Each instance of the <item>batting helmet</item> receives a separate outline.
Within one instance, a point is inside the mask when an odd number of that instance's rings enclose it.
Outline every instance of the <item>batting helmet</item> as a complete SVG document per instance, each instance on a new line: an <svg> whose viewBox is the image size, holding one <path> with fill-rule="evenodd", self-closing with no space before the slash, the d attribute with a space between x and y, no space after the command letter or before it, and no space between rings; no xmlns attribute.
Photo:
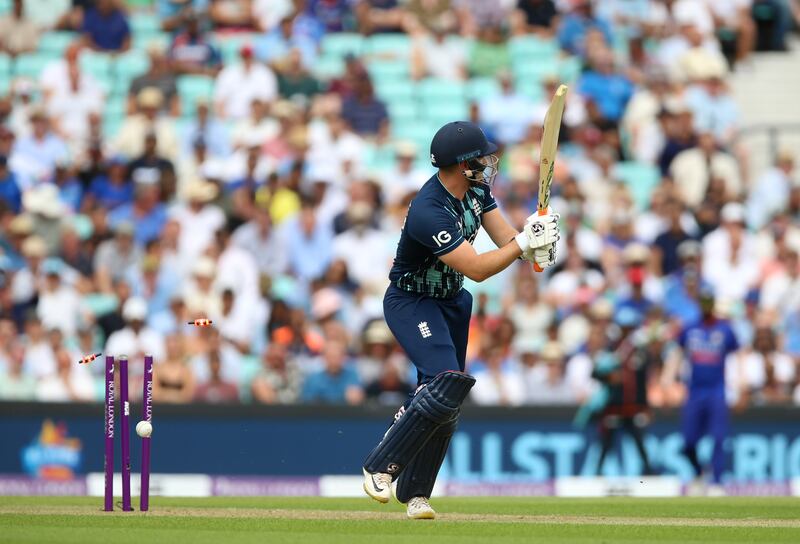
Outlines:
<svg viewBox="0 0 800 544"><path fill-rule="evenodd" d="M440 128L434 136L430 148L432 166L439 168L450 166L461 162L495 153L498 148L494 143L489 142L481 128L472 122L464 121L456 121L447 124Z"/></svg>

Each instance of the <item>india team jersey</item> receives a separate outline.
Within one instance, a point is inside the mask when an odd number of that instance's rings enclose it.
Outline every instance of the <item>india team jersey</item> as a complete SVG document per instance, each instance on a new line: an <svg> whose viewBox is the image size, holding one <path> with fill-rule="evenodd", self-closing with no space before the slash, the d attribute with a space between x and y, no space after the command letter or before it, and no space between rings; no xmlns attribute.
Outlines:
<svg viewBox="0 0 800 544"><path fill-rule="evenodd" d="M438 259L453 250L465 240L472 244L480 228L482 215L498 206L487 185L480 184L469 189L463 200L459 200L448 192L439 179L437 174L426 182L410 205L398 245L397 252L389 277L392 283L404 291L439 298L452 298L462 289L464 276Z"/></svg>
<svg viewBox="0 0 800 544"><path fill-rule="evenodd" d="M725 379L725 359L731 353L739 349L739 344L729 323L723 320L719 320L711 323L700 322L694 325L686 327L679 336L679 342L691 366L690 388L724 387Z"/></svg>

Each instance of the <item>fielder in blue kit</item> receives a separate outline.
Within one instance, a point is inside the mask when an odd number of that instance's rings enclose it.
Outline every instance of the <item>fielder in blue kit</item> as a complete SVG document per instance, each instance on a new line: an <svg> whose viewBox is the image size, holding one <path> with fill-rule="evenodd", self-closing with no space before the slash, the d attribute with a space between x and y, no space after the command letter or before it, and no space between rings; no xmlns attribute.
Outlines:
<svg viewBox="0 0 800 544"><path fill-rule="evenodd" d="M384 310L387 324L417 369L418 385L416 392L399 410L390 428L363 464L364 490L372 498L383 503L389 502L393 480L397 481L396 498L407 505L407 515L413 519L431 519L436 516L428 501L455 428L462 404L476 380L464 372L472 297L463 287L464 277L481 281L501 271L521 257L544 268L552 266L555 260L555 242L559 239L558 214L531 215L520 233L509 225L499 210L490 189L497 170L496 145L488 141L479 126L468 122L452 122L437 131L431 143L431 163L439 170L424 185L410 204L384 300ZM471 245L482 226L499 248L479 255Z"/></svg>
<svg viewBox="0 0 800 544"><path fill-rule="evenodd" d="M728 409L725 397L725 361L728 355L739 349L739 343L729 322L714 317L714 299L712 294L706 291L700 294L700 304L702 318L698 323L685 327L679 335L678 342L691 368L691 373L688 384L689 394L682 413L682 429L684 440L684 452L694 470L697 480L702 476L702 468L697 457L697 444L704 435L710 435L714 442L712 461L712 480L716 487L720 484L724 466L724 441L728 433Z"/></svg>

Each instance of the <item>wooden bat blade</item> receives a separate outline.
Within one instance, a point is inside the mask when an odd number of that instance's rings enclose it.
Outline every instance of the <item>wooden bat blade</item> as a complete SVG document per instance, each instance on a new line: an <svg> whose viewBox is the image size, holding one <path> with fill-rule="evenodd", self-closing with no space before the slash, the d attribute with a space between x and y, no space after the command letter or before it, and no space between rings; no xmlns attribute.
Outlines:
<svg viewBox="0 0 800 544"><path fill-rule="evenodd" d="M540 214L544 214L549 204L552 181L559 134L568 87L562 84L557 89L545 116L540 153L540 172L538 210Z"/></svg>

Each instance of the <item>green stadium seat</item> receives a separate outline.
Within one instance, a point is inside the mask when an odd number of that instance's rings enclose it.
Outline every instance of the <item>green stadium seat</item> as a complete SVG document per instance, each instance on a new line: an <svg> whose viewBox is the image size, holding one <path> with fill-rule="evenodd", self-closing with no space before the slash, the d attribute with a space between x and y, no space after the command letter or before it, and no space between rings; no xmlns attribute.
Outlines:
<svg viewBox="0 0 800 544"><path fill-rule="evenodd" d="M213 96L214 82L212 78L204 76L198 76L189 75L179 77L177 83L178 92L181 101L183 117L188 118L193 117L196 111L196 104L199 99L211 100Z"/></svg>
<svg viewBox="0 0 800 544"><path fill-rule="evenodd" d="M649 209L652 193L656 186L660 183L661 177L659 169L653 165L632 161L626 161L615 164L612 174L613 178L623 182L628 188L632 196L637 209L642 210Z"/></svg>
<svg viewBox="0 0 800 544"><path fill-rule="evenodd" d="M399 100L410 100L415 98L414 85L411 81L407 80L391 81L379 81L373 82L375 92L378 98L387 102L393 102Z"/></svg>
<svg viewBox="0 0 800 544"><path fill-rule="evenodd" d="M42 34L39 39L38 50L48 54L61 56L64 50L79 37L79 34L74 32L58 31L50 31Z"/></svg>
<svg viewBox="0 0 800 544"><path fill-rule="evenodd" d="M18 56L14 63L14 77L27 77L37 79L45 66L58 57L50 54L38 53L26 53Z"/></svg>
<svg viewBox="0 0 800 544"><path fill-rule="evenodd" d="M400 121L402 122L415 120L419 115L419 109L416 101L412 99L397 99L387 103L389 114L392 121Z"/></svg>
<svg viewBox="0 0 800 544"><path fill-rule="evenodd" d="M328 56L342 59L349 54L360 56L364 48L364 40L363 36L353 33L333 33L324 35L321 44L322 56Z"/></svg>
<svg viewBox="0 0 800 544"><path fill-rule="evenodd" d="M480 102L483 98L500 94L501 89L499 82L494 78L473 78L467 82L466 93L467 98L471 101Z"/></svg>
<svg viewBox="0 0 800 544"><path fill-rule="evenodd" d="M512 63L512 71L517 78L535 78L542 82L548 76L559 76L559 62L556 57L545 59L527 59Z"/></svg>
<svg viewBox="0 0 800 544"><path fill-rule="evenodd" d="M542 83L538 77L524 77L515 79L515 87L517 91L534 101L539 100L542 98L544 90L542 86Z"/></svg>
<svg viewBox="0 0 800 544"><path fill-rule="evenodd" d="M345 70L345 64L341 57L324 55L316 59L313 69L314 74L319 80L328 81L342 75Z"/></svg>
<svg viewBox="0 0 800 544"><path fill-rule="evenodd" d="M0 15L4 15L12 11L12 0L0 0Z"/></svg>
<svg viewBox="0 0 800 544"><path fill-rule="evenodd" d="M577 81L583 69L583 65L581 59L576 56L571 56L562 59L559 64L558 69L558 75L561 82L569 84Z"/></svg>
<svg viewBox="0 0 800 544"><path fill-rule="evenodd" d="M151 34L161 31L161 23L158 16L154 13L140 12L132 14L129 18L129 24L132 34Z"/></svg>
<svg viewBox="0 0 800 544"><path fill-rule="evenodd" d="M149 56L145 52L138 50L132 50L116 58L113 64L113 71L117 81L123 81L129 84L130 81L146 72L150 66Z"/></svg>
<svg viewBox="0 0 800 544"><path fill-rule="evenodd" d="M83 52L80 57L80 61L81 69L98 79L103 80L110 80L112 74L111 73L112 57L108 54L93 52Z"/></svg>
<svg viewBox="0 0 800 544"><path fill-rule="evenodd" d="M409 57L411 40L406 34L386 33L388 34L375 34L369 38L366 44L364 53L377 56Z"/></svg>
<svg viewBox="0 0 800 544"><path fill-rule="evenodd" d="M0 78L10 79L12 70L12 62L11 57L5 54L0 53Z"/></svg>
<svg viewBox="0 0 800 544"><path fill-rule="evenodd" d="M409 64L405 60L395 61L383 59L379 61L368 63L367 69L374 83L386 81L390 81L405 80L409 78L410 72Z"/></svg>
<svg viewBox="0 0 800 544"><path fill-rule="evenodd" d="M421 149L429 149L430 140L441 125L430 122L426 119L403 122L395 122L391 123L391 134L395 140L407 140L413 142Z"/></svg>
<svg viewBox="0 0 800 544"><path fill-rule="evenodd" d="M559 52L559 46L555 40L546 40L533 36L521 36L512 38L509 42L509 53L513 62L520 60L535 60L558 57Z"/></svg>
<svg viewBox="0 0 800 544"><path fill-rule="evenodd" d="M465 86L462 82L447 80L442 80L433 78L429 78L419 82L416 86L417 96L424 102L453 100L457 101L465 99Z"/></svg>
<svg viewBox="0 0 800 544"><path fill-rule="evenodd" d="M365 146L363 158L363 163L368 173L381 173L389 171L395 164L395 157L394 146L390 145L386 145L379 148L371 144Z"/></svg>
<svg viewBox="0 0 800 544"><path fill-rule="evenodd" d="M153 32L149 33L135 34L132 37L132 49L145 50L153 43L155 43L166 49L171 43L171 37L169 33L163 32Z"/></svg>
<svg viewBox="0 0 800 544"><path fill-rule="evenodd" d="M456 120L466 120L469 116L469 111L467 102L463 99L450 99L446 100L440 100L428 101L423 105L422 114L423 118L429 123L431 123L439 127L448 122Z"/></svg>

